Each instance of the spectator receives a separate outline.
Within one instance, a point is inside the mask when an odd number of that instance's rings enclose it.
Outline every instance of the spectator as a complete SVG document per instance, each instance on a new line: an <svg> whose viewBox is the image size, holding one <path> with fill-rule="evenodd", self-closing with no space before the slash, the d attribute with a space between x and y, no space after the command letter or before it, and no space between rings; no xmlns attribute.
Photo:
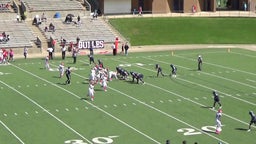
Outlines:
<svg viewBox="0 0 256 144"><path fill-rule="evenodd" d="M74 46L72 53L73 60L73 64L77 64L76 63L78 52L78 48L75 48Z"/></svg>
<svg viewBox="0 0 256 144"><path fill-rule="evenodd" d="M41 20L46 22L47 20L47 18L44 12L41 17Z"/></svg>
<svg viewBox="0 0 256 144"><path fill-rule="evenodd" d="M139 16L142 16L142 6L140 6L139 9Z"/></svg>
<svg viewBox="0 0 256 144"><path fill-rule="evenodd" d="M49 56L49 60L52 60L53 58L53 48L51 47L47 49Z"/></svg>

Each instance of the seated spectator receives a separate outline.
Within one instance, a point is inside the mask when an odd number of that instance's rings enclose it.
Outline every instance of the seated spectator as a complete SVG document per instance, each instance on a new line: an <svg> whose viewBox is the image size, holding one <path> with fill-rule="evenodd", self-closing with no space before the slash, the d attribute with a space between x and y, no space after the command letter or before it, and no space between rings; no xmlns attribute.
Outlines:
<svg viewBox="0 0 256 144"><path fill-rule="evenodd" d="M72 16L68 15L67 15L65 19L65 23L69 23L68 24L72 22L73 20Z"/></svg>
<svg viewBox="0 0 256 144"><path fill-rule="evenodd" d="M41 17L41 20L46 22L47 20L47 18L44 12Z"/></svg>
<svg viewBox="0 0 256 144"><path fill-rule="evenodd" d="M98 12L99 11L95 10L92 16L93 16L93 19L97 19L98 13Z"/></svg>
<svg viewBox="0 0 256 144"><path fill-rule="evenodd" d="M53 32L55 32L55 27L51 22L49 25L49 30Z"/></svg>
<svg viewBox="0 0 256 144"><path fill-rule="evenodd" d="M48 27L45 27L44 30L46 33L48 31Z"/></svg>

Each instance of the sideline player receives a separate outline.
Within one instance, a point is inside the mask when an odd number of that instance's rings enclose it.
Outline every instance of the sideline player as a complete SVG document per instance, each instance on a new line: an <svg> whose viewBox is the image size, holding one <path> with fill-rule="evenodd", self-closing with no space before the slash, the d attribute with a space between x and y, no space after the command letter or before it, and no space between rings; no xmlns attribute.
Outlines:
<svg viewBox="0 0 256 144"><path fill-rule="evenodd" d="M220 108L216 114L216 134L220 134L221 130L222 132L221 125L222 127L221 121L222 111Z"/></svg>
<svg viewBox="0 0 256 144"><path fill-rule="evenodd" d="M256 125L256 117L254 113L252 112L254 111L249 111L249 115L251 116L251 120L249 124L249 129L247 130L248 132L251 131L251 125L254 124Z"/></svg>
<svg viewBox="0 0 256 144"><path fill-rule="evenodd" d="M213 91L214 101L212 109L216 109L215 108L216 103L218 103L220 110L222 107L222 105L221 105L219 96L216 90Z"/></svg>
<svg viewBox="0 0 256 144"><path fill-rule="evenodd" d="M71 69L72 68L68 67L65 72L66 73L67 81L66 79L66 84L71 84Z"/></svg>
<svg viewBox="0 0 256 144"><path fill-rule="evenodd" d="M170 76L175 77L176 77L177 67L172 64L169 66L172 68L172 72L171 72Z"/></svg>
<svg viewBox="0 0 256 144"><path fill-rule="evenodd" d="M202 69L202 67L203 59L201 55L199 55L198 58L198 70L201 71Z"/></svg>
<svg viewBox="0 0 256 144"><path fill-rule="evenodd" d="M162 69L159 64L156 64L155 68L157 71L157 77L159 76L159 72L163 77L165 75L162 73Z"/></svg>
<svg viewBox="0 0 256 144"><path fill-rule="evenodd" d="M49 56L46 56L45 59L45 66L46 70L50 70L49 60Z"/></svg>

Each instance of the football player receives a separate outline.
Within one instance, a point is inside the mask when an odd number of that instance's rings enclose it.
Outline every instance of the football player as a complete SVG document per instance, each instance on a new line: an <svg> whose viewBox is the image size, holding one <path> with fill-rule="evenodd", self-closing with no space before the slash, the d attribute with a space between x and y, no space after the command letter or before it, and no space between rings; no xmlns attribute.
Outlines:
<svg viewBox="0 0 256 144"><path fill-rule="evenodd" d="M222 132L221 125L222 127L221 121L222 111L220 108L216 114L216 134L220 134L221 130Z"/></svg>
<svg viewBox="0 0 256 144"><path fill-rule="evenodd" d="M203 59L201 55L199 55L198 58L198 70L201 71L202 69L202 67Z"/></svg>
<svg viewBox="0 0 256 144"><path fill-rule="evenodd" d="M159 76L159 72L163 77L165 75L162 73L162 69L159 64L156 64L155 68L157 71L157 77Z"/></svg>
<svg viewBox="0 0 256 144"><path fill-rule="evenodd" d="M254 111L249 111L249 115L251 116L251 120L249 124L249 127L248 132L251 131L251 125L254 124L256 125L256 117L254 113L252 112Z"/></svg>
<svg viewBox="0 0 256 144"><path fill-rule="evenodd" d="M177 67L172 64L170 66L172 69L172 73L170 74L172 77L176 77Z"/></svg>
<svg viewBox="0 0 256 144"><path fill-rule="evenodd" d="M143 76L144 78L143 74L135 72L130 72L130 73L132 77L132 81L133 83L135 78L137 81L137 83L138 85L140 80L144 85L145 82L143 80Z"/></svg>
<svg viewBox="0 0 256 144"><path fill-rule="evenodd" d="M216 90L213 91L214 101L212 109L216 109L215 108L216 103L218 103L220 110L222 107L222 105L221 105L219 96Z"/></svg>

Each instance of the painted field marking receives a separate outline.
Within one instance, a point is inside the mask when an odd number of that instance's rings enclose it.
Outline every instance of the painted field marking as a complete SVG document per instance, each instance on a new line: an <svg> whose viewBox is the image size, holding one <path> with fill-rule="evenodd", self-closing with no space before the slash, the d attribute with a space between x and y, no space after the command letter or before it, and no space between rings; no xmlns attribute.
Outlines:
<svg viewBox="0 0 256 144"><path fill-rule="evenodd" d="M6 126L0 119L1 126L2 124L15 138L22 144L26 144L12 131L8 126L7 128L7 124Z"/></svg>
<svg viewBox="0 0 256 144"><path fill-rule="evenodd" d="M138 133L151 140L152 141L153 141L158 144L162 144L161 143L154 139L144 133L140 131L123 121L114 116L100 108L89 102L85 100L83 100L83 101L99 110L100 111L111 117L124 125L130 128ZM11 64L14 67L18 69L35 77L56 87L66 92L79 99L80 99L82 98L72 92L69 91L62 87L58 86L58 85L51 82L32 73L19 67L15 65ZM78 134L79 134L79 136L90 143L91 143L90 141L85 138L77 132L74 130L72 130ZM75 73L73 73L76 75L79 75ZM18 90L13 89L16 91ZM81 77L80 74L79 76ZM67 126L69 127L68 124ZM71 126L70 128L72 129Z"/></svg>
<svg viewBox="0 0 256 144"><path fill-rule="evenodd" d="M240 98L234 97L232 95L222 92L218 92L225 95L226 96L236 99L240 101L242 101L249 104L256 106L256 104ZM213 90L213 88L207 87L207 86L192 82L181 78L176 78L183 81L189 83L202 87L207 88L205 89ZM204 74L220 78L225 80L227 79L219 76L218 76L210 74L203 72L202 73ZM168 63L161 61L149 58L151 59L149 60L152 60L166 64L168 64ZM178 66L185 69L189 69L189 70L191 69L186 67L180 66ZM139 67L143 69L150 70L142 67L141 67ZM152 71L151 69L150 71ZM240 83L239 81L238 83Z"/></svg>
<svg viewBox="0 0 256 144"><path fill-rule="evenodd" d="M154 107L150 105L145 103L145 102L139 100L133 97L118 90L111 87L107 87L110 89L127 97L133 100L138 102L139 103L148 107L162 114L179 122L190 127L194 128L194 129L199 131L210 137L212 137L212 138L227 144L229 144L229 143L214 136L204 131L200 130L200 129L185 122L169 114ZM80 76L82 75L74 74L82 78L86 78L82 76ZM132 103L135 105L136 105L136 103ZM149 85L148 83L145 84ZM201 105L203 104L198 104Z"/></svg>
<svg viewBox="0 0 256 144"><path fill-rule="evenodd" d="M14 88L0 80L0 84L1 83L9 88L22 96L31 102L35 105L37 106L47 113L62 124L73 132L75 133L82 138L91 144L94 144L91 142L79 133L64 122L54 115L48 111L43 107L39 104L33 100L31 99L27 96Z"/></svg>
<svg viewBox="0 0 256 144"><path fill-rule="evenodd" d="M174 95L186 100L187 100L200 106L206 106L202 104L187 98L183 96L178 94L162 88L158 86L148 83L145 84L148 85L149 85L156 88L161 89L161 90ZM224 115L230 118L246 125L248 125L248 123L240 120L236 118L229 115L223 113L223 115ZM142 69L143 69L154 72L153 70L142 67L136 66L138 67ZM178 79L185 81L189 83L192 83L198 85L197 83L191 82L183 79L177 78ZM199 84L199 86L204 87L208 89L212 89L211 90L213 89ZM216 112L216 110L209 109L211 110ZM255 105L254 103L250 103L250 104ZM113 60L116 61L121 61L119 60ZM229 96L231 95L227 95L227 94L225 95ZM235 98L237 99L238 99L240 98ZM242 98L241 100L243 101ZM152 60L154 60L153 58ZM123 62L122 60L121 62ZM226 93L222 93L224 94ZM232 97L234 98L236 97ZM253 127L255 127L254 125Z"/></svg>

